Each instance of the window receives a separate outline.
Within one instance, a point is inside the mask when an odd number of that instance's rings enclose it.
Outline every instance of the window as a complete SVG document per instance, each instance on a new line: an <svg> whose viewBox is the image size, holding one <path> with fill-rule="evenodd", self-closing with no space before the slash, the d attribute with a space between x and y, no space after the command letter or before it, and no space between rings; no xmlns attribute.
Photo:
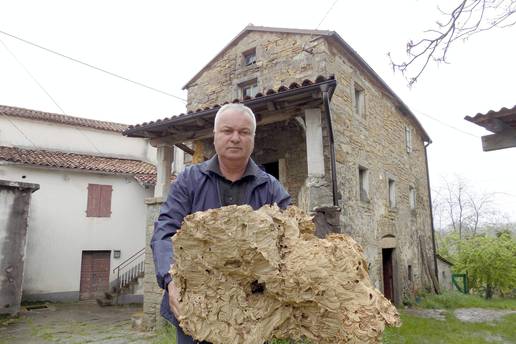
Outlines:
<svg viewBox="0 0 516 344"><path fill-rule="evenodd" d="M407 125L405 128L405 137L406 149L407 153L411 153L412 151L412 130Z"/></svg>
<svg viewBox="0 0 516 344"><path fill-rule="evenodd" d="M365 103L364 88L359 85L355 82L353 90L354 94L353 97L353 101L354 113L360 117L364 117L365 113Z"/></svg>
<svg viewBox="0 0 516 344"><path fill-rule="evenodd" d="M409 201L410 209L413 210L416 208L416 195L415 188L411 186L409 186Z"/></svg>
<svg viewBox="0 0 516 344"><path fill-rule="evenodd" d="M111 206L112 186L110 185L88 184L88 195L86 215L88 217L111 217Z"/></svg>
<svg viewBox="0 0 516 344"><path fill-rule="evenodd" d="M365 202L369 202L369 197L368 193L369 191L368 174L369 174L367 169L361 166L359 166L359 197L361 201Z"/></svg>
<svg viewBox="0 0 516 344"><path fill-rule="evenodd" d="M255 64L256 64L256 49L252 49L243 53L243 56L244 66L249 66Z"/></svg>
<svg viewBox="0 0 516 344"><path fill-rule="evenodd" d="M413 280L412 271L412 266L410 265L408 265L408 280L411 281Z"/></svg>
<svg viewBox="0 0 516 344"><path fill-rule="evenodd" d="M389 178L388 180L389 194L389 207L391 208L395 208L396 206L396 197L395 182L394 180Z"/></svg>
<svg viewBox="0 0 516 344"><path fill-rule="evenodd" d="M241 94L241 98L250 97L254 97L257 93L258 91L257 80L255 79L241 84L240 87Z"/></svg>

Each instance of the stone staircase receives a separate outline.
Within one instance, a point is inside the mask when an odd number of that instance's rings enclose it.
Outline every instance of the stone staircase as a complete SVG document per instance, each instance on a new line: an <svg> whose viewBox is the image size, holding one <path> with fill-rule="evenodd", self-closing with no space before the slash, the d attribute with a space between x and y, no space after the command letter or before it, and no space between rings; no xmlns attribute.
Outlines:
<svg viewBox="0 0 516 344"><path fill-rule="evenodd" d="M113 281L111 283L110 290L105 292L103 296L96 299L97 303L101 306L107 306L134 303L143 303L143 279L145 272L145 247L131 256L115 268L112 270L118 277Z"/></svg>

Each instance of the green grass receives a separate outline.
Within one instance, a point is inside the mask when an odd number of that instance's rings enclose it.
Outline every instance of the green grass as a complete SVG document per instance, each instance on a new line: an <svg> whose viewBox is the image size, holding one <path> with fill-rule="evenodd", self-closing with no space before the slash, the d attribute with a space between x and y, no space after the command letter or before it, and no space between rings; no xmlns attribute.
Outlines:
<svg viewBox="0 0 516 344"><path fill-rule="evenodd" d="M401 328L386 328L383 340L384 344L467 344L510 343L516 343L516 314L510 314L497 321L478 323L469 323L458 320L453 314L453 310L457 308L484 308L508 310L516 310L516 299L498 299L486 300L480 297L472 295L465 295L458 293L449 293L438 295L427 295L417 307L426 308L445 309L446 315L446 321L413 316L400 309L402 324ZM168 325L156 332L156 336L153 340L152 344L175 344L175 327ZM271 341L270 344L307 344L310 342L297 342L276 339Z"/></svg>
<svg viewBox="0 0 516 344"><path fill-rule="evenodd" d="M434 309L445 309L468 308L480 308L503 309L507 309L516 310L516 299L503 298L495 298L488 300L476 295L467 295L455 292L445 293L438 295L429 295L425 297L419 305L418 307Z"/></svg>
<svg viewBox="0 0 516 344"><path fill-rule="evenodd" d="M448 313L446 321L417 317L405 314L402 310L401 317L403 324L400 328L387 328L384 334L383 344L397 344L412 343L425 344L429 343L436 344L477 344L500 343L516 343L516 314L506 316L499 321L486 323L468 323L462 322L457 319L448 311Z"/></svg>
<svg viewBox="0 0 516 344"><path fill-rule="evenodd" d="M154 344L176 344L176 328L167 322L164 322L164 325L160 328L156 330L156 337L153 338L151 343Z"/></svg>

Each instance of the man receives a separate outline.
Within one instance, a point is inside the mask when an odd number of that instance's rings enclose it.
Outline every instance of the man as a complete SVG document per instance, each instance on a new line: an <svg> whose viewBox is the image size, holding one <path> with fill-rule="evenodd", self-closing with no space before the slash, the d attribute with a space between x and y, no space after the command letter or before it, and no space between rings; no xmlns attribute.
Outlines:
<svg viewBox="0 0 516 344"><path fill-rule="evenodd" d="M173 261L173 250L171 238L180 228L184 217L192 213L234 204L248 204L256 210L264 205L277 203L279 207L286 208L290 202L290 197L278 181L272 176L261 170L250 157L254 147L256 120L252 110L242 104L229 104L220 108L215 117L214 128L214 143L216 155L208 161L187 167L177 178L172 185L166 201L163 205L157 221L151 242L158 283L165 291L161 307L161 314L177 328L177 344L195 343L192 337L185 335L179 326L177 319L179 315L178 292L169 273L170 266Z"/></svg>

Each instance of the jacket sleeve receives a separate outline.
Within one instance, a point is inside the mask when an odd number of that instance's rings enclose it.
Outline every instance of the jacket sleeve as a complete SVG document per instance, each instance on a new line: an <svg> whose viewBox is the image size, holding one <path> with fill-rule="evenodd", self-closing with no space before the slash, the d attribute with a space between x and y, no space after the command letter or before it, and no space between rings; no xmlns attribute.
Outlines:
<svg viewBox="0 0 516 344"><path fill-rule="evenodd" d="M185 216L191 213L191 199L188 186L187 169L179 175L173 184L172 184L165 203L161 207L159 216L154 225L154 230L150 245L152 249L156 275L158 284L162 289L166 288L171 279L169 272L171 264L174 262L173 251L173 247L171 238L181 226L183 220Z"/></svg>
<svg viewBox="0 0 516 344"><path fill-rule="evenodd" d="M286 209L290 204L291 206L291 197L281 184L276 178L273 177L271 178L272 182L272 191L273 199L272 203L276 203L281 209Z"/></svg>

